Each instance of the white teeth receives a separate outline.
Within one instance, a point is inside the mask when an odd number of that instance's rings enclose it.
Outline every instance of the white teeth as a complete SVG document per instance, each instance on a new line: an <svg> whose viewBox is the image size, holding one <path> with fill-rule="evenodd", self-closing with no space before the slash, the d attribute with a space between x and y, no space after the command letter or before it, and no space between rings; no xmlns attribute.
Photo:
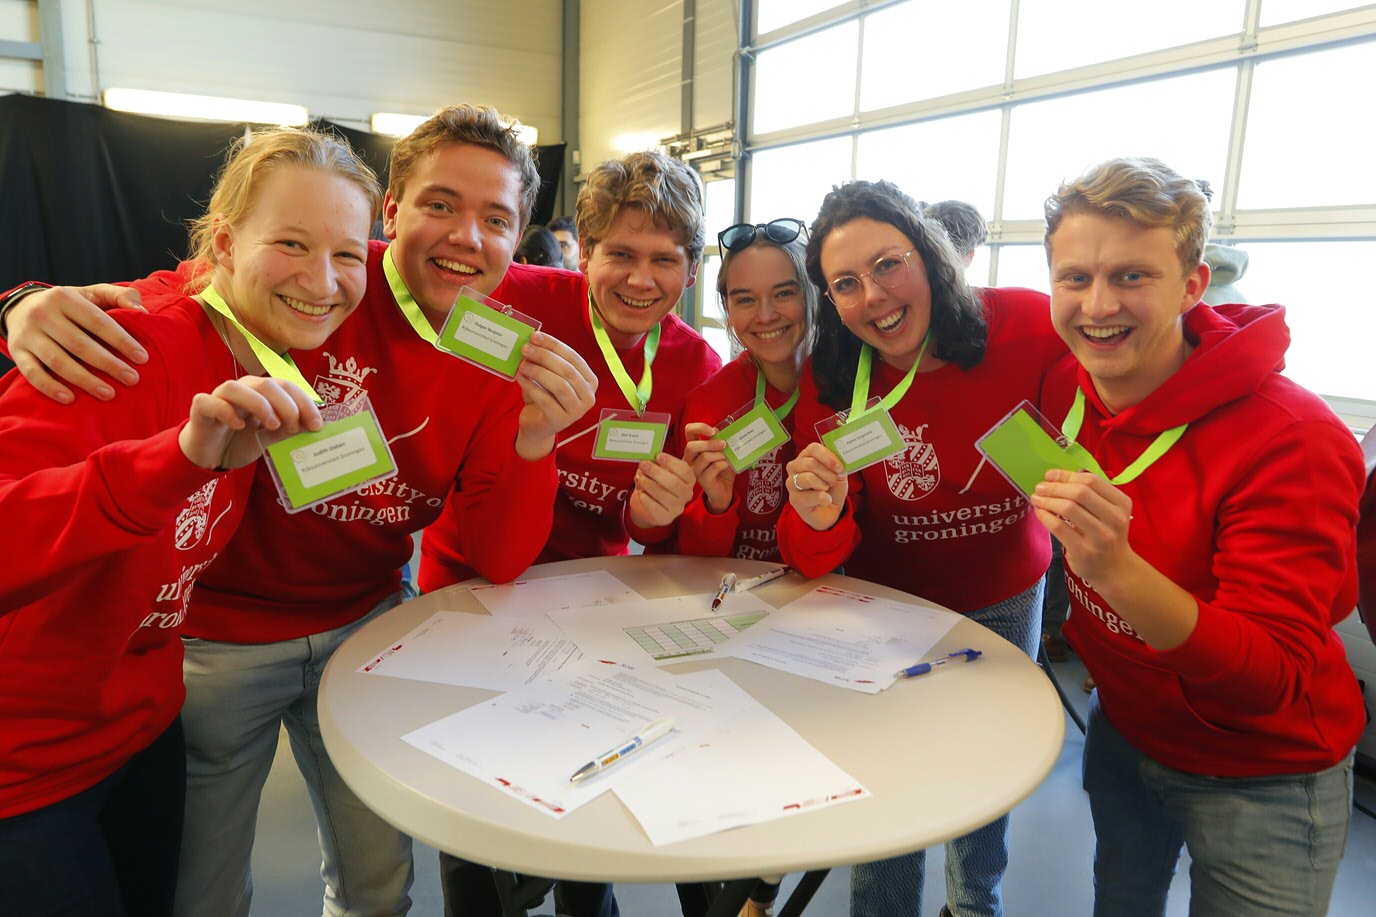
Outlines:
<svg viewBox="0 0 1376 917"><path fill-rule="evenodd" d="M756 332L755 336L760 339L765 340L773 340L783 335L788 330L786 327L764 332Z"/></svg>
<svg viewBox="0 0 1376 917"><path fill-rule="evenodd" d="M448 270L470 275L479 273L478 269L457 262L439 258L433 259L436 264Z"/></svg>
<svg viewBox="0 0 1376 917"><path fill-rule="evenodd" d="M654 303L654 299L641 301L631 299L623 295L619 297L627 304L636 308L647 308Z"/></svg>
<svg viewBox="0 0 1376 917"><path fill-rule="evenodd" d="M278 296L293 309L311 316L318 316L323 315L329 312L331 307L327 305L319 306L306 303L281 294Z"/></svg>
<svg viewBox="0 0 1376 917"><path fill-rule="evenodd" d="M1096 339L1105 340L1126 332L1131 329L1125 326L1105 327L1094 327L1082 326L1079 330L1087 336Z"/></svg>
<svg viewBox="0 0 1376 917"><path fill-rule="evenodd" d="M897 327L904 317L906 310L901 309L888 318L877 320L873 323L880 331L887 332Z"/></svg>

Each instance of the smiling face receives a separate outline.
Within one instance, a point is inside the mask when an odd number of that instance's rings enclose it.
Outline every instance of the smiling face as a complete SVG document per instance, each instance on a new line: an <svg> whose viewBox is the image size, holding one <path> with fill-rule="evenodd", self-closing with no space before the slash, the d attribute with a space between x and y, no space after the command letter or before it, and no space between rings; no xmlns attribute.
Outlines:
<svg viewBox="0 0 1376 917"><path fill-rule="evenodd" d="M629 206L620 209L604 237L584 247L580 264L603 322L614 345L619 348L633 346L674 308L685 289L695 281L698 266L690 257L679 232L658 225L640 208Z"/></svg>
<svg viewBox="0 0 1376 917"><path fill-rule="evenodd" d="M728 324L738 341L762 364L794 364L802 356L799 352L808 332L804 294L793 263L782 249L774 245L754 245L730 256L725 283L725 303Z"/></svg>
<svg viewBox="0 0 1376 917"><path fill-rule="evenodd" d="M863 290L863 298L853 306L837 307L838 315L849 330L865 343L871 345L886 362L905 370L911 367L920 350L930 324L932 301L926 270L919 253L908 254L906 276L890 290L882 287L870 276L860 276L872 272L880 259L900 259L914 248L913 242L892 224L861 217L836 227L827 234L822 244L819 264L829 285L842 274L857 277Z"/></svg>
<svg viewBox="0 0 1376 917"><path fill-rule="evenodd" d="M1071 212L1064 217L1049 240L1052 323L1094 381L1096 389L1109 408L1118 412L1141 401L1178 369L1190 352L1182 328L1182 315L1197 303L1208 284L1208 268L1201 264L1186 270L1177 252L1174 234L1169 228L1146 228L1128 219L1087 212Z"/></svg>
<svg viewBox="0 0 1376 917"><path fill-rule="evenodd" d="M562 265L566 270L578 270L580 260L578 239L569 230L553 230L553 234L560 247L562 261Z"/></svg>
<svg viewBox="0 0 1376 917"><path fill-rule="evenodd" d="M217 262L213 283L249 332L278 353L290 349L310 350L318 348L360 302L366 285L367 240L372 221L370 204L364 191L351 180L307 167L280 166L261 180L252 206L234 225L220 224L211 237Z"/></svg>
<svg viewBox="0 0 1376 917"><path fill-rule="evenodd" d="M398 199L388 193L383 206L384 232L392 241L392 256L407 287L425 311L434 318L446 315L465 285L486 296L493 292L506 274L521 232L520 221L522 187L520 171L507 157L493 149L466 143L445 143L424 156L409 175Z"/></svg>

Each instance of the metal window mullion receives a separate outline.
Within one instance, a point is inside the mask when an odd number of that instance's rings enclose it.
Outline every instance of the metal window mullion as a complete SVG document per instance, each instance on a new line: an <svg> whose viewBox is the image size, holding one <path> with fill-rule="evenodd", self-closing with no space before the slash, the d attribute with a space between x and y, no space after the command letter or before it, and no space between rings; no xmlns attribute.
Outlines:
<svg viewBox="0 0 1376 917"><path fill-rule="evenodd" d="M832 9L776 29L762 38L752 30L752 43L749 49L756 53L774 48L809 36L868 14L878 12L889 7L905 3L910 0L852 0L852 2L838 5Z"/></svg>
<svg viewBox="0 0 1376 917"><path fill-rule="evenodd" d="M868 18L863 16L858 19L857 28L855 74L850 140L851 151L849 179L855 180L858 173L858 149L861 96L863 89L863 68L865 37Z"/></svg>
<svg viewBox="0 0 1376 917"><path fill-rule="evenodd" d="M995 179L996 184L990 236L996 241L1002 237L1002 215L1006 184L1012 108L1011 98L1015 80L1014 76L1016 56L1017 33L1020 10L1020 0L1010 0L1007 42L1005 61L1004 88L1005 103L1001 109L999 146ZM990 245L989 285L996 286L1001 245Z"/></svg>
<svg viewBox="0 0 1376 917"><path fill-rule="evenodd" d="M1217 226L1217 237L1226 237L1234 231L1241 168L1245 145L1247 123L1250 111L1250 98L1256 63L1255 59L1244 59L1238 66L1233 112ZM1256 48L1261 6L1261 0L1247 0L1244 11L1244 22L1240 51L1245 53Z"/></svg>

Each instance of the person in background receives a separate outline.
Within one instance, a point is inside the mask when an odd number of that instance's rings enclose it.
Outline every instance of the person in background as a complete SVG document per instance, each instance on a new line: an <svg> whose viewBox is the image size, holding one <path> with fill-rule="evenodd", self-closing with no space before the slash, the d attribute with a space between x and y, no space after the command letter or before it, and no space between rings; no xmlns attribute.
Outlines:
<svg viewBox="0 0 1376 917"><path fill-rule="evenodd" d="M543 226L533 225L527 227L515 251L514 261L521 264L541 266L563 267L560 245L550 230Z"/></svg>
<svg viewBox="0 0 1376 917"><path fill-rule="evenodd" d="M147 354L142 383L116 402L84 397L67 406L47 398L15 372L0 385L0 507L6 563L0 577L0 703L6 719L0 734L0 913L21 915L82 914L171 915L183 824L186 764L179 710L183 699L181 630L198 574L224 551L245 510L257 460L268 442L321 425L321 415L290 366L271 356L318 349L357 307L365 289L368 228L382 196L374 175L342 141L323 134L283 128L260 133L232 150L204 215L194 226L188 278L156 314L124 309L109 318ZM132 301L131 291L116 286L105 292Z"/></svg>
<svg viewBox="0 0 1376 917"><path fill-rule="evenodd" d="M1061 187L1045 204L1053 323L1073 354L1047 380L1042 411L1085 451L1092 471L1050 471L1032 498L1038 520L1063 543L1073 610L1065 633L1098 685L1090 704L1083 773L1096 832L1095 917L1162 914L1181 846L1190 852L1191 913L1215 915L1326 915L1351 813L1353 749L1366 723L1360 690L1333 625L1351 613L1357 593L1353 544L1365 472L1356 440L1322 400L1277 373L1290 340L1281 306L1202 305L1211 274L1202 257L1210 226L1209 204L1199 186L1155 159L1110 159Z"/></svg>
<svg viewBox="0 0 1376 917"><path fill-rule="evenodd" d="M564 269L576 271L580 269L580 257L579 234L575 219L569 216L561 216L552 221L548 227L554 235L560 247Z"/></svg>
<svg viewBox="0 0 1376 917"><path fill-rule="evenodd" d="M987 224L975 206L960 200L947 200L924 205L923 214L941 225L945 230L958 256L962 259L964 266L968 268L972 262L976 250L987 242L989 234Z"/></svg>
<svg viewBox="0 0 1376 917"><path fill-rule="evenodd" d="M824 293L810 369L803 372L794 430L799 455L787 465L790 500L777 525L783 559L805 576L823 575L844 563L847 573L918 595L982 623L1032 656L1038 639L1043 577L1049 558L1048 540L1023 496L981 459L973 444L1023 399L1037 401L1046 375L1066 351L1051 326L1046 295L1024 289L972 289L964 280L964 264L939 225L923 216L917 204L891 183L856 181L834 188L824 200L806 249L809 278ZM945 915L995 917L1002 913L1001 881L1008 859L1008 816L947 844ZM838 410L862 411L872 395L882 397L903 439L903 452L849 475L838 456L820 442L814 426ZM925 860L922 852L853 868L850 912L857 917L920 912Z"/></svg>

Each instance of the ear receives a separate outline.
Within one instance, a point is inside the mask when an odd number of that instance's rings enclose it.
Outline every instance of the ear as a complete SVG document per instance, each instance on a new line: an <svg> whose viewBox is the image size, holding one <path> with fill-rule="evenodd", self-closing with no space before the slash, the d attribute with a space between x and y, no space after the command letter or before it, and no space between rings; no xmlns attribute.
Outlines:
<svg viewBox="0 0 1376 917"><path fill-rule="evenodd" d="M1209 285L1211 273L1209 266L1202 262L1188 272L1185 278L1185 294L1182 300L1180 312L1182 314L1201 301L1202 297Z"/></svg>
<svg viewBox="0 0 1376 917"><path fill-rule="evenodd" d="M587 246L580 246L578 265L580 273L586 275L588 271L589 262L596 243L593 243Z"/></svg>
<svg viewBox="0 0 1376 917"><path fill-rule="evenodd" d="M700 260L693 263L689 268L687 280L685 284L685 290L694 286L696 282L701 263Z"/></svg>
<svg viewBox="0 0 1376 917"><path fill-rule="evenodd" d="M386 238L391 241L396 240L397 230L397 214L399 203L389 191L385 196L382 209L383 231Z"/></svg>
<svg viewBox="0 0 1376 917"><path fill-rule="evenodd" d="M215 216L211 236L211 247L217 263L230 271L234 271L234 230L219 216Z"/></svg>

